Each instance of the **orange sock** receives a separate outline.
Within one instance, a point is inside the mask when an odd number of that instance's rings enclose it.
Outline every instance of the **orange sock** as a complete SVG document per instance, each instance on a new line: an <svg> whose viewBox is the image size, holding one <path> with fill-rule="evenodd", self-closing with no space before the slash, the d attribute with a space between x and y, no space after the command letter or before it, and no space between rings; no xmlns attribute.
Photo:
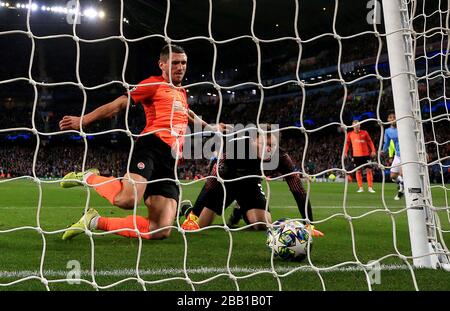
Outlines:
<svg viewBox="0 0 450 311"><path fill-rule="evenodd" d="M363 187L362 174L361 170L358 170L356 173L356 175L357 183L360 188Z"/></svg>
<svg viewBox="0 0 450 311"><path fill-rule="evenodd" d="M122 182L119 180L115 180L115 178L113 177L104 177L93 174L87 178L86 181L89 185L98 184L107 181L112 180L114 181L110 182L98 186L94 186L94 189L103 197L107 199L110 203L114 205L114 200L117 195L122 189Z"/></svg>
<svg viewBox="0 0 450 311"><path fill-rule="evenodd" d="M121 229L134 229L133 214L124 218L117 218L101 217L98 219L97 228L99 230L107 231L111 231ZM141 238L150 239L150 234L142 235L149 232L149 226L150 224L148 219L141 216L136 216L136 222L137 228L141 234ZM131 237L136 238L138 237L135 231L131 231L120 231L113 234L115 234L127 237Z"/></svg>
<svg viewBox="0 0 450 311"><path fill-rule="evenodd" d="M371 169L366 169L367 180L368 186L368 187L372 188L373 186L373 174Z"/></svg>

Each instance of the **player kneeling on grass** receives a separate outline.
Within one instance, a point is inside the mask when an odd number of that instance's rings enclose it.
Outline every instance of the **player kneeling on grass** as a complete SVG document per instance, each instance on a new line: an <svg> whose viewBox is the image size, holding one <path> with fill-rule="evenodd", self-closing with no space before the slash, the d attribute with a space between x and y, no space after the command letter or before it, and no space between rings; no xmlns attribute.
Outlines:
<svg viewBox="0 0 450 311"><path fill-rule="evenodd" d="M84 173L77 173L73 172L66 175L61 183L62 188L67 188L82 185L82 181L92 187L112 204L124 209L133 209L144 197L144 202L148 209L148 217L136 216L130 216L122 218L101 217L95 209L89 209L78 222L71 226L63 235L63 240L70 239L83 232L85 228L107 231L124 230L115 232L115 234L135 238L139 236L146 239L164 239L170 235L171 227L176 216L177 205L179 198L179 189L174 181L175 177L174 170L176 159L173 155L181 152L183 141L183 136L186 132L188 121L207 125L197 115L188 108L186 92L181 86L187 64L187 56L181 47L174 45L166 45L160 52L159 67L162 71L162 76L153 76L141 82L137 87L130 91L131 103L142 103L146 117L146 125L136 142L131 159L129 173L125 175L123 180L110 177L99 176L97 169L89 170ZM83 126L87 126L94 121L112 117L128 106L128 97L123 95L110 103L104 105L85 115L83 119ZM80 130L80 117L74 116L64 116L59 125L61 130ZM151 235L150 231L161 229ZM176 132L180 136L172 135L172 131ZM175 87L169 85L170 80ZM137 228L139 232L135 231L135 222ZM217 129L210 127L213 132ZM156 181L160 179L167 179L162 181Z"/></svg>
<svg viewBox="0 0 450 311"><path fill-rule="evenodd" d="M223 186L214 178L209 178L202 189L193 207L187 202L183 209L185 211L186 219L181 227L186 230L193 230L208 226L213 222L215 215L221 215L224 201L226 209L233 201L237 203L227 223L229 227L235 226L242 217L247 224L255 224L252 228L259 230L266 230L266 225L261 223L271 222L270 212L266 211L266 198L261 185L261 178L254 175L261 176L261 160L270 161L274 152L279 152L279 162L270 171L277 171L284 175L294 172L294 165L288 154L284 151L278 148L278 139L273 135L258 134L255 139L250 136L225 138L229 141L224 145L223 157L215 164L211 174L226 179L245 178L225 182L225 202ZM285 178L294 196L303 219L309 218L312 222L312 212L310 202L306 202L306 194L300 180L299 174L292 174ZM308 227L314 236L324 236L311 225ZM239 147L243 150L244 156L236 157L235 151L239 151ZM263 153L264 143L264 135L266 139L266 149ZM258 155L252 159L251 154Z"/></svg>

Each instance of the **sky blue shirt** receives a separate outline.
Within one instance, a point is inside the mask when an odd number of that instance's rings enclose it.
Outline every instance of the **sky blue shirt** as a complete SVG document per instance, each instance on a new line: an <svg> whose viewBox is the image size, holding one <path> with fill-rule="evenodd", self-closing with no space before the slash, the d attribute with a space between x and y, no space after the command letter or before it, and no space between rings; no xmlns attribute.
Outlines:
<svg viewBox="0 0 450 311"><path fill-rule="evenodd" d="M390 144L390 140L393 140L395 147L395 154L400 157L400 152L398 136L398 132L397 128L390 127L385 130L384 137L383 152L386 153L388 152L389 144Z"/></svg>

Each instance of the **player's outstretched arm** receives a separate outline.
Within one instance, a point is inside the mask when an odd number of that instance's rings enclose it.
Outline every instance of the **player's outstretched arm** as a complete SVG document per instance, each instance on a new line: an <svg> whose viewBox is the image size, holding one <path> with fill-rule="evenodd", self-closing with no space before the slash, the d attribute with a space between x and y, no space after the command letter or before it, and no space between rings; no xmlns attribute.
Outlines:
<svg viewBox="0 0 450 311"><path fill-rule="evenodd" d="M111 102L107 104L103 105L99 107L93 111L85 115L82 120L84 126L86 126L97 120L106 118L110 118L116 115L122 110L126 108L128 100L127 96L123 95ZM60 130L80 130L80 121L81 117L75 116L64 116L59 123Z"/></svg>

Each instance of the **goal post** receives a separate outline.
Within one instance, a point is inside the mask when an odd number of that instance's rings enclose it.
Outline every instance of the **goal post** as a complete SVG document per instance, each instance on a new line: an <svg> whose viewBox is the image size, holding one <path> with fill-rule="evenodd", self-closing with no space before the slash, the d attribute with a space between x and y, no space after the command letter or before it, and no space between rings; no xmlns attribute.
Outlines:
<svg viewBox="0 0 450 311"><path fill-rule="evenodd" d="M402 163L401 167L404 179L405 197L413 262L415 267L443 268L450 269L448 248L443 249L437 237L435 219L435 212L432 206L432 199L427 164L427 160L418 93L417 79L414 61L415 55L412 39L412 29L408 12L408 1L402 0L383 0L383 11L389 62L393 98L397 124Z"/></svg>

